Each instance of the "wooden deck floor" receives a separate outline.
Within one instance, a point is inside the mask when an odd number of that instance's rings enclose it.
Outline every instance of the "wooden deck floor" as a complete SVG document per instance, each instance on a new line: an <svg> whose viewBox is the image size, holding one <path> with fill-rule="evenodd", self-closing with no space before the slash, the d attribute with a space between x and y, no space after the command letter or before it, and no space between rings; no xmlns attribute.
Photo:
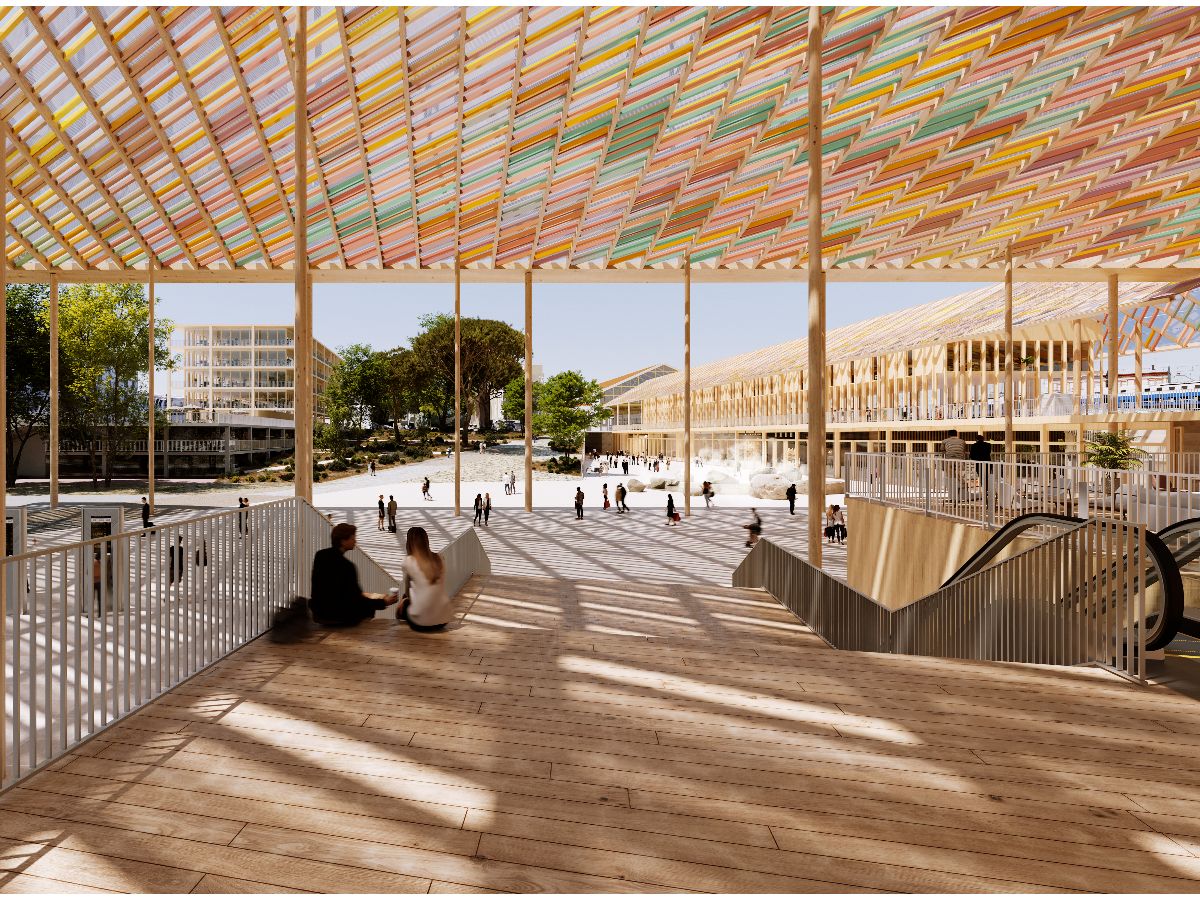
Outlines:
<svg viewBox="0 0 1200 900"><path fill-rule="evenodd" d="M385 620L286 646L257 641L0 798L1 890L452 892L811 891L1193 891L1200 888L1200 706L1163 688L1137 688L1095 670L1059 670L832 652L764 594L707 586L556 580L499 575L464 590L462 624L442 635L416 635Z"/></svg>

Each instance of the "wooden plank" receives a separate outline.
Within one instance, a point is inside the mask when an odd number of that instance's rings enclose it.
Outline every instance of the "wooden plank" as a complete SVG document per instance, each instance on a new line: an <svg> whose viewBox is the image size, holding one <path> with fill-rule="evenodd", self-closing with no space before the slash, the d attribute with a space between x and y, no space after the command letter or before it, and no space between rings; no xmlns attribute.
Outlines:
<svg viewBox="0 0 1200 900"><path fill-rule="evenodd" d="M47 895L89 893L114 893L115 891L30 875L10 873L0 877L0 893L13 894L34 894Z"/></svg>
<svg viewBox="0 0 1200 900"><path fill-rule="evenodd" d="M397 847L372 842L331 837L317 837L302 832L248 825L234 842L233 847L286 853L291 858L316 859L339 865L364 865L373 871L403 873L411 876L453 881L460 884L519 893L549 892L554 893L604 892L609 893L639 893L647 891L648 885L606 877L597 877L528 864L511 864L479 855L470 858Z"/></svg>
<svg viewBox="0 0 1200 900"><path fill-rule="evenodd" d="M287 888L233 877L208 875L206 874L192 890L192 894L240 894L263 893L269 894L288 893L312 893L298 888Z"/></svg>

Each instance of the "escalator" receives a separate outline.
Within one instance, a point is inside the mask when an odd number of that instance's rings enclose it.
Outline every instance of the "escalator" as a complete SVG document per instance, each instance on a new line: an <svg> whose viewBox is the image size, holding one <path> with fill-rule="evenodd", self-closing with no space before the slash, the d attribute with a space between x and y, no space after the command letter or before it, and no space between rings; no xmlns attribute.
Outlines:
<svg viewBox="0 0 1200 900"><path fill-rule="evenodd" d="M1144 574L1146 593L1146 646L1149 651L1166 648L1180 631L1200 638L1200 519L1190 519L1165 528L1160 533L1145 531L1146 549L1152 563ZM1017 517L1005 524L944 583L943 588L971 576L997 562L1013 543L1023 537L1042 542L1078 526L1087 520L1073 516L1044 513L1033 513ZM1194 569L1196 578L1191 618L1186 615L1184 581L1181 571L1187 567Z"/></svg>
<svg viewBox="0 0 1200 900"><path fill-rule="evenodd" d="M1172 555L1179 569L1183 586L1184 600L1180 623L1178 627L1179 632L1192 638L1200 638L1200 518L1193 518L1178 522L1161 530L1158 535Z"/></svg>

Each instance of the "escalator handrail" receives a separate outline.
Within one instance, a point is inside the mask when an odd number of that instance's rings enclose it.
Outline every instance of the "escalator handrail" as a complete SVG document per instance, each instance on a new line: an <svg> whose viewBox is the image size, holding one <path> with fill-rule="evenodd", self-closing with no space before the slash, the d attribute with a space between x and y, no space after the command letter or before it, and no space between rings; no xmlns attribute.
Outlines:
<svg viewBox="0 0 1200 900"><path fill-rule="evenodd" d="M1009 521L986 541L957 571L944 581L942 587L946 587L983 569L1013 541L1025 532L1033 528L1048 524L1075 527L1083 524L1088 520L1074 516L1052 513L1037 512L1024 514Z"/></svg>

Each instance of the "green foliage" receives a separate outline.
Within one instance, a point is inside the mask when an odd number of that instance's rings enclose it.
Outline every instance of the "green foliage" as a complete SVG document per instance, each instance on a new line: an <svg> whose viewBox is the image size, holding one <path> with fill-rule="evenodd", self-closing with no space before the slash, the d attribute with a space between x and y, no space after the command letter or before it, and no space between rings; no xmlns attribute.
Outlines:
<svg viewBox="0 0 1200 900"><path fill-rule="evenodd" d="M580 470L580 461L578 457L567 455L552 457L546 461L546 471L552 474L579 474Z"/></svg>
<svg viewBox="0 0 1200 900"><path fill-rule="evenodd" d="M295 477L295 473L292 471L284 471L279 476L282 481L288 482L293 481Z"/></svg>
<svg viewBox="0 0 1200 900"><path fill-rule="evenodd" d="M536 432L549 437L550 448L567 453L578 451L582 445L584 433L609 418L612 411L602 405L603 392L595 380L587 380L577 371L569 370L548 378L535 396L536 403L533 426Z"/></svg>
<svg viewBox="0 0 1200 900"><path fill-rule="evenodd" d="M502 412L505 419L520 422L523 429L525 417L525 384L524 373L511 380L505 387ZM534 406L537 407L539 396L543 383L535 381L533 387Z"/></svg>
<svg viewBox="0 0 1200 900"><path fill-rule="evenodd" d="M119 442L145 436L149 397L138 380L148 367L148 303L143 286L126 284L86 284L69 286L61 292L59 310L59 340L66 378L62 378L61 417L64 432L86 442L99 441L106 452L105 486L111 485L113 451ZM168 348L173 325L169 320L158 319L154 331L156 369L170 369L175 365ZM91 456L93 481L96 475L94 452Z"/></svg>
<svg viewBox="0 0 1200 900"><path fill-rule="evenodd" d="M473 403L483 429L490 427L490 399L520 373L524 350L524 335L506 323L493 319L464 318L460 320L463 406L464 422ZM421 409L435 419L445 420L448 411L452 417L454 390L454 317L444 314L424 316L420 321L424 331L412 340L413 367L428 395Z"/></svg>
<svg viewBox="0 0 1200 900"><path fill-rule="evenodd" d="M50 406L49 373L48 284L9 284L6 293L7 323L6 345L7 407L7 427L6 444L8 485L14 484L23 450L33 433L48 427ZM60 364L60 379L63 374Z"/></svg>
<svg viewBox="0 0 1200 900"><path fill-rule="evenodd" d="M1131 437L1128 431L1123 430L1116 432L1099 432L1087 441L1084 456L1084 464L1098 468L1117 470L1128 470L1141 467L1146 457L1146 453L1133 446Z"/></svg>

